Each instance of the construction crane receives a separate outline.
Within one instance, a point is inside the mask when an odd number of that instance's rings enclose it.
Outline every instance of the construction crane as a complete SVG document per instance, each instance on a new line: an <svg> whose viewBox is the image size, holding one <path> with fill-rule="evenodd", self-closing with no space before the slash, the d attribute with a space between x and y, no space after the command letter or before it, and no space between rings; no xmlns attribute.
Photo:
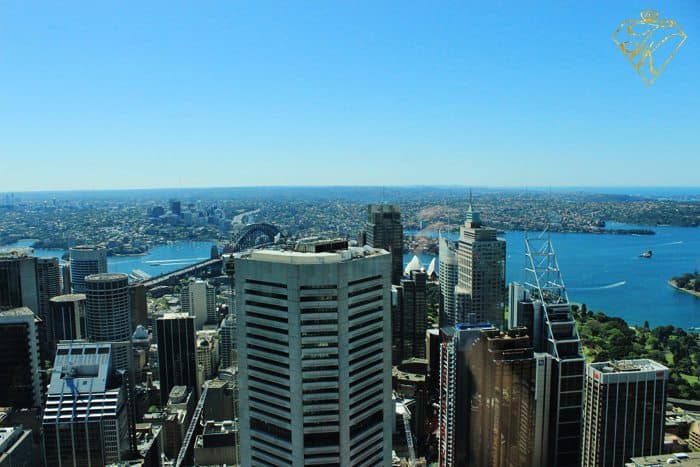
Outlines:
<svg viewBox="0 0 700 467"><path fill-rule="evenodd" d="M401 400L399 403L403 408L404 411L402 416L407 445L409 453L410 467L416 467L416 459L415 452L411 430L410 425L411 413L407 406L405 401Z"/></svg>
<svg viewBox="0 0 700 467"><path fill-rule="evenodd" d="M209 381L204 383L202 393L195 409L189 426L184 438L182 445L175 462L174 467L180 467L184 461L193 435L199 422L206 398L209 384Z"/></svg>

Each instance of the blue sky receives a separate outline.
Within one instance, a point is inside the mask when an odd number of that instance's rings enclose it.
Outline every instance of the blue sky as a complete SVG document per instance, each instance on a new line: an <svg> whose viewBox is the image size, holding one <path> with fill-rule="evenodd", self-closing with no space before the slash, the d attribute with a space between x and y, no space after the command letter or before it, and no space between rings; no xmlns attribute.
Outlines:
<svg viewBox="0 0 700 467"><path fill-rule="evenodd" d="M202 186L451 184L505 186L699 186L700 177L700 2L694 0L414 2L343 1L339 2L214 1L210 2L35 2L0 1L0 191ZM685 45L652 88L644 84L610 39L613 31L624 19L637 17L642 8L657 8L661 17L676 19L689 36Z"/></svg>

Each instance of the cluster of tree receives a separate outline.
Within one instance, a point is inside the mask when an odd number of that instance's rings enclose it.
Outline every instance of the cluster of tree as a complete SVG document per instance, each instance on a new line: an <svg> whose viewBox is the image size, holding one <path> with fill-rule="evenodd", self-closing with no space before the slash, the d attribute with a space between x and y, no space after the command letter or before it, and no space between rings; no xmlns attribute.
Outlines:
<svg viewBox="0 0 700 467"><path fill-rule="evenodd" d="M594 362L625 359L647 358L668 366L670 370L669 396L687 399L700 399L700 343L698 335L670 325L656 327L651 330L647 321L642 328L630 327L623 319L608 316L600 312L589 312L584 304L581 308L574 307L577 325L587 359Z"/></svg>
<svg viewBox="0 0 700 467"><path fill-rule="evenodd" d="M693 273L686 273L680 276L674 277L672 279L676 286L680 288L697 292L700 292L700 272L696 271Z"/></svg>

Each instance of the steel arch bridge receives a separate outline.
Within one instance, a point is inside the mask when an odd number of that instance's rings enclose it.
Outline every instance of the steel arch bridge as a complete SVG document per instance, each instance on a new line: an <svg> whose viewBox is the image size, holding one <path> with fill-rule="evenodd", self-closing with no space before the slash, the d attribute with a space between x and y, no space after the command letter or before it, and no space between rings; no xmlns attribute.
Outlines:
<svg viewBox="0 0 700 467"><path fill-rule="evenodd" d="M281 233L278 227L267 223L258 223L245 226L234 235L232 239L232 244L233 252L238 252L272 243L274 242L275 236Z"/></svg>

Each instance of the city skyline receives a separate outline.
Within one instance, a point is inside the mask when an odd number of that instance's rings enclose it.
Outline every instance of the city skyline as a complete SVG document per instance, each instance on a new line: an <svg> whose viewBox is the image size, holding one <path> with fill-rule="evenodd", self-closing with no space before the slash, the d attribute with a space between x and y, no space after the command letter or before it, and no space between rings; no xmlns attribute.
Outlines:
<svg viewBox="0 0 700 467"><path fill-rule="evenodd" d="M448 5L436 10L411 2L396 7L366 3L299 8L283 4L178 6L163 3L107 5L48 6L31 12L21 3L3 4L3 17L13 18L0 33L4 48L0 64L6 72L0 77L0 152L5 170L13 175L3 186L3 191L211 186L458 184L500 186L561 185L697 185L696 176L686 168L690 155L698 151L691 122L697 121L700 97L693 79L698 73L699 10L693 0L651 1L642 7L658 9L661 17L677 20L689 39L653 87L644 85L611 40L612 32L624 20L638 17L642 6L632 0L574 8L543 0L533 5ZM558 167L557 171L540 171L535 182L521 179L525 166ZM431 175L422 169L433 161L446 168ZM76 170L87 172L90 177L75 177ZM293 170L303 160L305 171Z"/></svg>

